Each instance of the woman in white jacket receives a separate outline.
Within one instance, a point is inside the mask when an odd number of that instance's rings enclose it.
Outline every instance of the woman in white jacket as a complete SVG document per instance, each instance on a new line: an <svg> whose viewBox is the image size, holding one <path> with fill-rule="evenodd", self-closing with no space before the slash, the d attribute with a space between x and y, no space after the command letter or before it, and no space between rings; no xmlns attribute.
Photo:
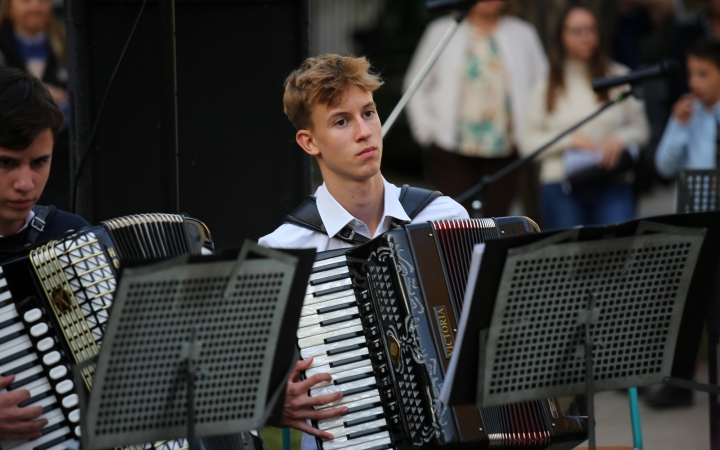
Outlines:
<svg viewBox="0 0 720 450"><path fill-rule="evenodd" d="M473 7L408 105L407 110L409 122L415 139L430 151L430 172L438 188L446 195L457 196L478 182L484 175L494 173L517 158L515 148L524 132L525 108L533 85L547 73L547 60L536 31L533 26L517 18L505 15L505 1L482 1ZM454 20L451 16L440 18L429 24L418 46L405 80L408 86ZM510 176L488 190L483 197L486 216L505 216L516 191L516 178Z"/></svg>

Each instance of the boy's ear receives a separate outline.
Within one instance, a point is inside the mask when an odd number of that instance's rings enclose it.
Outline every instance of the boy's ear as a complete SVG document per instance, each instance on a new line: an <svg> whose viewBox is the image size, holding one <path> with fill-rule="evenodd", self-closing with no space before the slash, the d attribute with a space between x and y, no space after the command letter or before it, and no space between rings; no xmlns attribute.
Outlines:
<svg viewBox="0 0 720 450"><path fill-rule="evenodd" d="M301 148L307 153L312 156L318 156L320 153L319 149L316 144L313 134L308 130L299 130L296 134L296 141Z"/></svg>

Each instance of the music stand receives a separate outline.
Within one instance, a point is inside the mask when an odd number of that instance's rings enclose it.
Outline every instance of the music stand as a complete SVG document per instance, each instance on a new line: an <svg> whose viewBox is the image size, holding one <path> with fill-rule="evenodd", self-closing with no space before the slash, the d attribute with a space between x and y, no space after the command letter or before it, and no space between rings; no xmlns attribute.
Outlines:
<svg viewBox="0 0 720 450"><path fill-rule="evenodd" d="M571 230L528 245L508 249L489 325L480 329L476 405L480 407L513 403L583 393L587 395L589 442L591 449L595 449L593 394L598 391L621 389L665 382L671 370L686 297L703 244L705 231L646 222L640 222L635 235L578 241L580 230ZM494 262L483 259L479 274ZM470 332L465 338L478 338ZM448 392L443 392L445 399L452 395ZM448 391L461 388L453 385Z"/></svg>
<svg viewBox="0 0 720 450"><path fill-rule="evenodd" d="M196 446L195 438L244 432L262 426L278 400L283 398L287 377L295 362L292 354L288 355L284 381L278 386L269 386L276 352L287 351L277 345L287 307L299 318L299 309L288 306L288 295L299 281L296 272L309 272L310 267L297 267L299 258L246 241L236 261L223 261L211 256L207 262L188 263L187 257L139 268L125 269L119 284L97 365L96 374L86 410L82 411L82 443L84 448L92 450L187 437L191 449Z"/></svg>

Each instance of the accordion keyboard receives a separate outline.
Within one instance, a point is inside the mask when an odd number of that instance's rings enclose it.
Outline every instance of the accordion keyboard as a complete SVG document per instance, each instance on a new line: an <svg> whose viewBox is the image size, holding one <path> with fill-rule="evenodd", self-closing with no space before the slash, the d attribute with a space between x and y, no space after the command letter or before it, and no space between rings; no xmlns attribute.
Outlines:
<svg viewBox="0 0 720 450"><path fill-rule="evenodd" d="M68 444L80 438L78 400L68 367L62 362L61 355L62 351L49 332L52 325L41 308L33 307L24 313L19 312L7 287L7 281L0 267L0 345L3 349L0 353L0 375L4 376L15 375L15 380L3 392L25 389L29 390L31 398L19 406L43 406L43 413L41 417L48 420L48 424L41 430L42 435L36 439L28 441L0 441L1 450L56 450L65 449Z"/></svg>
<svg viewBox="0 0 720 450"><path fill-rule="evenodd" d="M346 257L342 255L317 261L314 265L305 297L297 336L302 359L313 357L313 363L305 373L305 378L320 373L331 373L333 381L316 385L310 392L311 397L343 391L343 398L322 408L349 407L348 413L341 417L318 421L315 426L335 436L334 441L321 442L322 450L359 450L391 448L388 421L398 420L397 416L387 416L386 408L392 413L394 406L383 401L387 393L383 389L390 380L382 376L387 369L383 356L376 319L366 303L370 301L368 296L356 296L352 283Z"/></svg>

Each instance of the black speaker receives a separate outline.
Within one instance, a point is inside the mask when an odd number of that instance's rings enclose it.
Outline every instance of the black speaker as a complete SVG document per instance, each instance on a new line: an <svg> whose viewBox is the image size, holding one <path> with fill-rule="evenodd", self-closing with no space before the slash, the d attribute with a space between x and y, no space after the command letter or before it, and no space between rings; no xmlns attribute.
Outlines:
<svg viewBox="0 0 720 450"><path fill-rule="evenodd" d="M130 214L149 212L186 213L207 223L219 247L240 246L244 238L257 238L279 226L283 218L310 192L310 158L295 144L294 129L282 111L283 79L302 62L308 51L307 0L67 0L68 58L72 115L71 156L76 212L92 222Z"/></svg>

